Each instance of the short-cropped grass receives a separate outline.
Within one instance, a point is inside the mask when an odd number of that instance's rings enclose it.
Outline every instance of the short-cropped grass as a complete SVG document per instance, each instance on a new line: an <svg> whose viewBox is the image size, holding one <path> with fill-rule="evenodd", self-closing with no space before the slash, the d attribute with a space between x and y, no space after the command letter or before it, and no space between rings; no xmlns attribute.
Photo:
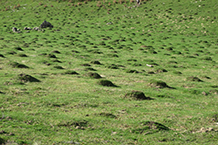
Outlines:
<svg viewBox="0 0 218 145"><path fill-rule="evenodd" d="M217 2L213 0L141 0L140 6L133 0L78 1L72 0L36 0L32 1L26 0L0 0L0 144L86 144L90 145L99 144L140 144L218 144L218 78L218 39ZM49 22L54 27L39 27L45 21Z"/></svg>

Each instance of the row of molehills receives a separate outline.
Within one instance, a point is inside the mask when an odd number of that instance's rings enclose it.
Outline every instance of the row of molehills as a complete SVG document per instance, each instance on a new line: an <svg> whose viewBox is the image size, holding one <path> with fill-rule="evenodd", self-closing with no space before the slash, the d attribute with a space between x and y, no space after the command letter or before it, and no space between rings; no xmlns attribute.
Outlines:
<svg viewBox="0 0 218 145"><path fill-rule="evenodd" d="M35 27L32 29L29 27L24 27L24 30L30 30L43 31L41 28L47 28L47 27L51 28L55 27L49 22L45 21L39 26L41 27ZM13 26L12 31L15 33L21 33L21 32L18 28L14 27Z"/></svg>

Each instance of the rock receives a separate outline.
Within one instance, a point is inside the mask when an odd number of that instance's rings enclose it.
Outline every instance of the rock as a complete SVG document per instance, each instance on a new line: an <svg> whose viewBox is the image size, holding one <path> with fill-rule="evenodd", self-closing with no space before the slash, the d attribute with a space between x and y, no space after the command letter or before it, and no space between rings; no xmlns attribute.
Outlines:
<svg viewBox="0 0 218 145"><path fill-rule="evenodd" d="M107 25L112 25L113 23L112 22L108 22Z"/></svg>
<svg viewBox="0 0 218 145"><path fill-rule="evenodd" d="M17 31L19 30L15 27L13 27L12 30L14 33L21 33L21 31Z"/></svg>
<svg viewBox="0 0 218 145"><path fill-rule="evenodd" d="M50 22L44 21L40 26L40 28L47 28L48 27L53 28L53 26Z"/></svg>
<svg viewBox="0 0 218 145"><path fill-rule="evenodd" d="M146 66L151 67L153 67L153 65L146 64Z"/></svg>
<svg viewBox="0 0 218 145"><path fill-rule="evenodd" d="M202 127L200 130L195 132L196 133L204 133L208 132L215 131L212 127L208 128L206 128Z"/></svg>
<svg viewBox="0 0 218 145"><path fill-rule="evenodd" d="M32 29L38 31L39 29L39 27L35 27Z"/></svg>
<svg viewBox="0 0 218 145"><path fill-rule="evenodd" d="M29 75L22 73L23 74L19 74L17 78L18 80L24 82L24 83L29 82L39 82L41 81Z"/></svg>
<svg viewBox="0 0 218 145"><path fill-rule="evenodd" d="M13 27L12 30L13 32L17 32L17 28L15 27Z"/></svg>
<svg viewBox="0 0 218 145"><path fill-rule="evenodd" d="M31 28L29 27L24 27L24 30L31 30Z"/></svg>
<svg viewBox="0 0 218 145"><path fill-rule="evenodd" d="M208 130L209 131L214 131L214 129L210 127Z"/></svg>
<svg viewBox="0 0 218 145"><path fill-rule="evenodd" d="M130 92L125 94L124 98L131 98L135 100L152 100L152 98L148 97L145 96L143 92L139 91L134 91L134 90Z"/></svg>

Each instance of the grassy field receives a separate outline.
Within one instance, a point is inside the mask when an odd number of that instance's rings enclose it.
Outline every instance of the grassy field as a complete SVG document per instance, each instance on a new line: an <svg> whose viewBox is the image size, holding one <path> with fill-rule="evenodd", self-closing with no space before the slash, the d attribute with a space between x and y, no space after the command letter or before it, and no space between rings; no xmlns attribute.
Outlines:
<svg viewBox="0 0 218 145"><path fill-rule="evenodd" d="M32 144L36 145L43 144L120 144L124 145L131 144L204 144L213 145L218 144L218 35L218 4L216 0L152 0L142 1L139 7L134 1L116 0L92 1L80 2L76 1L36 0L0 0L0 144ZM39 28L39 30L33 30L34 27L39 27L45 20L53 25L53 28ZM30 27L32 30L24 30L24 27ZM13 32L12 27L17 27L17 31Z"/></svg>

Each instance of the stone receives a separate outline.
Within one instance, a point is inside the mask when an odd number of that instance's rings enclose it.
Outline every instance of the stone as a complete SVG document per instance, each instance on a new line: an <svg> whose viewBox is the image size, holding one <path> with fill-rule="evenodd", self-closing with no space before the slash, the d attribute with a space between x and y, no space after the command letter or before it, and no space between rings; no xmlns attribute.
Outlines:
<svg viewBox="0 0 218 145"><path fill-rule="evenodd" d="M24 27L24 30L31 30L31 28L29 27Z"/></svg>
<svg viewBox="0 0 218 145"><path fill-rule="evenodd" d="M32 29L38 31L39 29L39 27L35 27Z"/></svg>
<svg viewBox="0 0 218 145"><path fill-rule="evenodd" d="M15 27L13 27L12 30L14 33L21 33L21 31L20 31Z"/></svg>
<svg viewBox="0 0 218 145"><path fill-rule="evenodd" d="M17 28L15 27L13 27L12 30L13 32L17 32Z"/></svg>

